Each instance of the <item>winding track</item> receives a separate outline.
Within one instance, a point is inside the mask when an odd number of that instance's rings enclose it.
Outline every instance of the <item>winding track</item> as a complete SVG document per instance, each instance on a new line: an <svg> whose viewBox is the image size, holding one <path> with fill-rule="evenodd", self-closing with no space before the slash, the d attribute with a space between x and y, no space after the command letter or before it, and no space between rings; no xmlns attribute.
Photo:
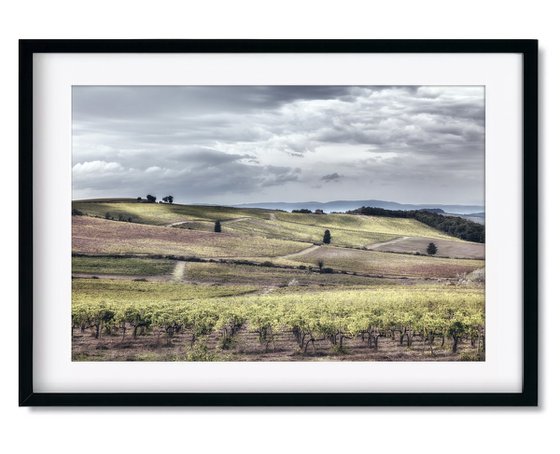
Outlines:
<svg viewBox="0 0 560 454"><path fill-rule="evenodd" d="M239 217L241 218L237 218L226 220L221 221L220 220L221 224L226 224L238 222L248 219L250 219L250 217ZM191 222L196 222L196 220L188 220L186 221L181 221L175 222L165 225L167 227L175 227L183 224L187 224Z"/></svg>
<svg viewBox="0 0 560 454"><path fill-rule="evenodd" d="M374 250L387 245L398 243L405 240L409 239L412 237L405 236L403 237L398 238L388 241L379 243L375 243L367 246L365 247L369 250Z"/></svg>
<svg viewBox="0 0 560 454"><path fill-rule="evenodd" d="M298 252L282 256L276 257L277 258L289 259L295 257L307 254L321 247L317 245L313 245L309 247L302 250Z"/></svg>

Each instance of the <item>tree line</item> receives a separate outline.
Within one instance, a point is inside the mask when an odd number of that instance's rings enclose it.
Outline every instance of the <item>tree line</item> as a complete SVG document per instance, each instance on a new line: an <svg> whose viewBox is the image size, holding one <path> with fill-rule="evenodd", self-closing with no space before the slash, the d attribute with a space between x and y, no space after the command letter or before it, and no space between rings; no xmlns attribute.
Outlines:
<svg viewBox="0 0 560 454"><path fill-rule="evenodd" d="M374 216L400 218L410 218L414 219L449 235L468 241L483 243L485 242L485 229L483 225L474 222L457 216L445 216L431 210L412 210L408 211L402 210L389 210L373 207L362 207L356 210L347 211L348 214L360 214L370 216Z"/></svg>
<svg viewBox="0 0 560 454"><path fill-rule="evenodd" d="M156 203L157 199L157 197L150 194L146 195L146 199L142 199L142 197L137 197L137 202L146 203ZM164 203L173 204L174 197L172 195L168 195L168 196L163 197L161 201L158 203Z"/></svg>

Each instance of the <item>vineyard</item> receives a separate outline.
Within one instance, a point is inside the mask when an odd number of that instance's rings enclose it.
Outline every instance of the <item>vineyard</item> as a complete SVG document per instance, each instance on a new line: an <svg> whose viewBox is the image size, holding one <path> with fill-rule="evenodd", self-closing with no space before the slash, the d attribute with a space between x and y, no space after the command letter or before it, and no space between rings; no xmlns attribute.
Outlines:
<svg viewBox="0 0 560 454"><path fill-rule="evenodd" d="M484 301L484 246L449 236L414 219L340 214L289 213L281 211L213 206L138 203L130 200L102 200L73 202L72 231L72 359L79 361L484 361L485 342ZM433 241L439 247L435 254L427 253L426 246ZM329 230L329 242L324 241L325 230ZM221 229L214 231L219 219Z"/></svg>
<svg viewBox="0 0 560 454"><path fill-rule="evenodd" d="M416 355L413 359L446 359L481 360L484 356L484 298L482 292L465 289L451 291L435 287L404 289L400 288L360 289L341 291L222 297L219 292L213 297L200 298L196 295L190 300L171 301L162 293L159 298L138 298L131 293L125 302L120 297L113 301L107 294L81 292L83 297L75 300L72 310L72 330L75 340L85 340L96 345L95 352L89 359L109 359L102 354L110 345L114 359L169 359L169 350L173 348L173 359L212 360L242 359L257 354L269 359L297 360L336 356L338 360L358 354L364 359L373 359L398 349ZM130 354L135 345L141 345L144 353L137 357ZM84 354L78 350L75 354L82 359ZM239 288L238 293L250 291L246 288Z"/></svg>

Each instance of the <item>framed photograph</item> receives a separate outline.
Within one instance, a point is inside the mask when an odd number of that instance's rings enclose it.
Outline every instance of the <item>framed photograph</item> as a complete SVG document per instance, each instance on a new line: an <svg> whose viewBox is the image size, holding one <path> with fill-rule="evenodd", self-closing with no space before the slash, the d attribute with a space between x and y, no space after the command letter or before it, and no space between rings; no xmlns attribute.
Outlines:
<svg viewBox="0 0 560 454"><path fill-rule="evenodd" d="M537 406L537 245L537 40L21 40L20 51L20 406L113 405L529 406Z"/></svg>

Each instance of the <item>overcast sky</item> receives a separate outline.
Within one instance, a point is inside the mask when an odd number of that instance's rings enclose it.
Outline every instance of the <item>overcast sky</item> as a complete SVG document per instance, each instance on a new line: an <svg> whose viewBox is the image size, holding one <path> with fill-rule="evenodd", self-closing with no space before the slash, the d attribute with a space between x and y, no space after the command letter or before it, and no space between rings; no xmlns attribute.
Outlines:
<svg viewBox="0 0 560 454"><path fill-rule="evenodd" d="M235 86L153 87L120 86L116 87L73 87L73 198L78 199L100 197L134 197L152 194L160 198L171 193L179 203L235 204L251 202L376 199L408 203L484 204L484 87Z"/></svg>

